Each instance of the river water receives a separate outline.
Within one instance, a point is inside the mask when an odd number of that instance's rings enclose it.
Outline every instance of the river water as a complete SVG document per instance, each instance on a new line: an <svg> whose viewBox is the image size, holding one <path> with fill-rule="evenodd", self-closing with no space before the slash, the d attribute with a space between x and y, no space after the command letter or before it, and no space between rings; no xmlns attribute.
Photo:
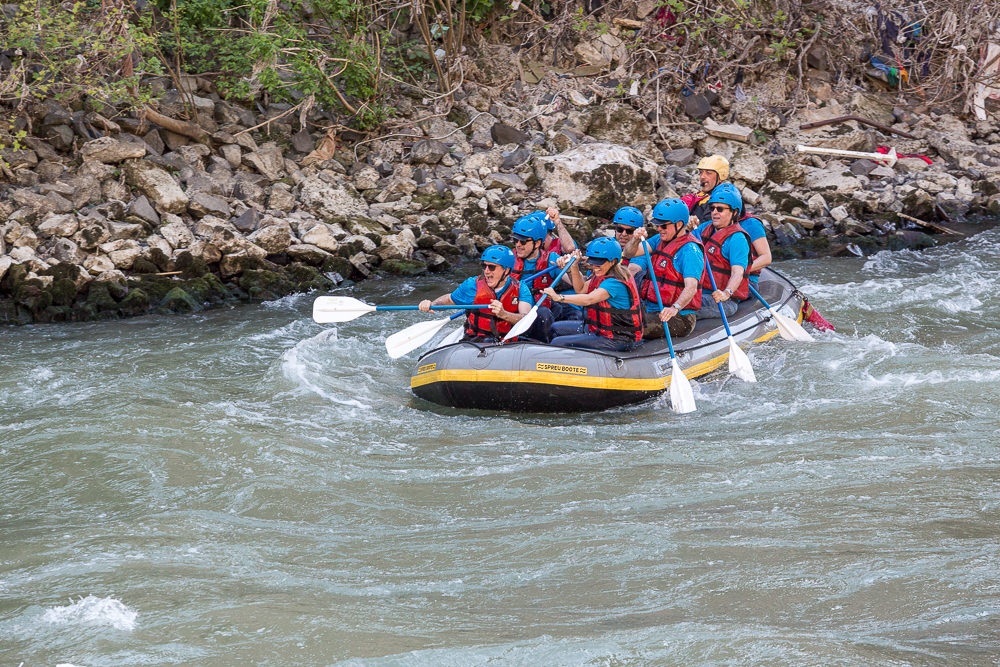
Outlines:
<svg viewBox="0 0 1000 667"><path fill-rule="evenodd" d="M466 414L421 402L407 388L416 355L394 361L384 355L383 337L426 316L416 313L374 313L332 329L310 321L311 295L198 315L0 329L0 665L271 664L424 665L824 664L997 664L1000 659L1000 295L1000 228L927 251L779 263L837 329L808 344L776 340L749 350L759 384L748 385L721 373L695 383L698 412L677 416L666 399L589 415ZM449 290L455 276L369 282L344 292L377 302L408 303Z"/></svg>

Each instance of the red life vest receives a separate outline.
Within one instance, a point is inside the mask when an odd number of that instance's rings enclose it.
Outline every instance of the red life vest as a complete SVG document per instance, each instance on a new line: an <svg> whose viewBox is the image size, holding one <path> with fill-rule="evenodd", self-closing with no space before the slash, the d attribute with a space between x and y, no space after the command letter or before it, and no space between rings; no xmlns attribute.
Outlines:
<svg viewBox="0 0 1000 667"><path fill-rule="evenodd" d="M552 271L536 277L529 285L533 298L537 300L540 293L544 288L553 284L553 278ZM525 261L519 257L515 259L515 264L511 272L511 278L518 282L525 271ZM535 265L535 269L530 273L534 273L548 266L547 262L548 254L542 252L537 259ZM551 301L547 296L539 306L551 307Z"/></svg>
<svg viewBox="0 0 1000 667"><path fill-rule="evenodd" d="M725 289L731 275L731 263L722 255L722 246L726 239L735 234L742 234L746 237L748 245L750 245L749 236L738 223L733 223L723 228L719 229L710 224L703 234L702 242L717 288L721 290ZM745 272L743 278L732 296L738 300L744 300L749 296L748 279ZM702 280L702 288L709 291L713 289L707 272L704 272ZM708 238L704 237L705 232L709 233ZM748 255L748 268L751 259Z"/></svg>
<svg viewBox="0 0 1000 667"><path fill-rule="evenodd" d="M664 307L668 307L676 302L684 288L684 282L683 275L674 268L673 259L683 246L689 243L695 243L700 249L701 245L697 238L690 234L686 234L673 240L664 246L662 241L650 255L650 262L656 275L660 293L660 299ZM642 282L640 293L643 299L657 304L656 288L651 278L647 275ZM697 289L694 296L684 309L697 310L701 307L702 294L701 289Z"/></svg>
<svg viewBox="0 0 1000 667"><path fill-rule="evenodd" d="M488 309L467 310L467 320L464 334L468 337L481 336L495 338L499 338L509 332L513 325L509 322L499 319ZM483 277L478 277L476 281L476 294L473 304L490 304L495 298L501 302L505 311L514 313L518 312L518 301L519 283L513 279L508 281L508 286L501 295L497 295L495 291L489 287Z"/></svg>
<svg viewBox="0 0 1000 667"><path fill-rule="evenodd" d="M680 199L688 206L690 213L698 218L699 222L705 222L711 219L711 212L708 203L711 193L698 192L698 193L686 195Z"/></svg>
<svg viewBox="0 0 1000 667"><path fill-rule="evenodd" d="M550 243L548 247L543 251L543 255L547 256L549 252L550 253L555 253L558 255L562 255L563 251L560 238L556 235Z"/></svg>
<svg viewBox="0 0 1000 667"><path fill-rule="evenodd" d="M641 301L634 281L630 275L625 285L628 289L630 303L630 307L626 309L612 308L608 299L584 308L584 322L590 332L609 339L637 342L642 339L643 327L643 315ZM587 293L592 292L600 287L601 283L607 279L619 280L610 275L601 277L593 276L587 287Z"/></svg>

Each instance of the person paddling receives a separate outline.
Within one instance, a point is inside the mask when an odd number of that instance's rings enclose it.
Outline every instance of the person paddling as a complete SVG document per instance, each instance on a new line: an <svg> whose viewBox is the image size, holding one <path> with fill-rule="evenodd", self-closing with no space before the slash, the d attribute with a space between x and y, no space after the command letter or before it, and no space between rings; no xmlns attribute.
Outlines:
<svg viewBox="0 0 1000 667"><path fill-rule="evenodd" d="M699 223L708 222L711 218L708 201L714 188L728 179L730 168L728 160L722 155L715 154L701 159L698 164L700 191L680 198L687 205L691 215L697 218Z"/></svg>
<svg viewBox="0 0 1000 667"><path fill-rule="evenodd" d="M584 322L558 322L553 325L553 345L617 351L631 350L641 344L643 332L643 316L640 297L632 276L621 263L622 249L617 241L605 237L592 240L586 248L586 262L591 271L589 280L585 282L576 262L569 271L577 294L558 294L549 286L542 291L559 303L570 303L584 307ZM564 265L570 256L580 256L578 252L559 258L560 265Z"/></svg>
<svg viewBox="0 0 1000 667"><path fill-rule="evenodd" d="M452 293L442 295L433 300L423 299L418 306L420 310L427 312L432 305L477 304L490 304L490 309L467 310L464 339L500 340L521 318L531 310L533 302L529 288L510 276L515 263L514 253L506 246L495 245L485 249L481 256L482 276L466 278ZM537 319L524 335L547 343L551 336L552 315L548 308L538 307Z"/></svg>
<svg viewBox="0 0 1000 667"><path fill-rule="evenodd" d="M647 316L643 336L644 340L664 337L664 323L668 323L671 337L682 337L691 334L696 324L696 314L702 304L701 281L705 271L704 256L698 237L682 232L689 219L688 207L679 198L661 200L653 209L651 218L659 233L650 243L645 243L646 231L640 228L624 251L625 255L635 254L630 266L640 269L637 274L640 295L647 313L657 313L656 317ZM650 270L657 276L655 282L650 275ZM647 246L646 250L639 249L641 243ZM660 300L655 294L659 286Z"/></svg>
<svg viewBox="0 0 1000 667"><path fill-rule="evenodd" d="M717 287L714 292L706 270L702 283L702 306L696 314L697 319L721 318L717 303L721 303L727 317L735 315L739 302L749 297L747 267L751 265L750 236L743 230L738 221L739 213L743 210L742 198L736 187L729 183L723 183L714 189L709 199L712 220L701 225L692 233L700 239Z"/></svg>
<svg viewBox="0 0 1000 667"><path fill-rule="evenodd" d="M612 220L612 227L615 239L624 250L630 245L636 232L643 227L645 221L642 212L637 208L630 206L626 206L618 209L615 213ZM630 259L629 255L625 253L622 259L622 264L625 266L629 265Z"/></svg>
<svg viewBox="0 0 1000 667"><path fill-rule="evenodd" d="M514 247L515 261L511 274L513 279L520 280L525 276L535 274L551 267L553 271L536 276L528 285L533 299L542 299L541 306L551 309L554 321L581 318L570 307L554 303L540 292L553 283L558 254L542 250L546 234L545 225L537 214L529 214L518 219L513 226L512 241Z"/></svg>

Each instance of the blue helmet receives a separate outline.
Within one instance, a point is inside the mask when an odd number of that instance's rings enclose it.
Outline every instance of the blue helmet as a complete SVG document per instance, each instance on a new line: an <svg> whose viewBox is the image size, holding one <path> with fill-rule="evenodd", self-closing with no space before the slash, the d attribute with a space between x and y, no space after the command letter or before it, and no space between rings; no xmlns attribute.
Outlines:
<svg viewBox="0 0 1000 667"><path fill-rule="evenodd" d="M547 233L544 223L534 216L534 214L529 214L520 218L515 222L512 233L516 237L521 237L537 241L544 239Z"/></svg>
<svg viewBox="0 0 1000 667"><path fill-rule="evenodd" d="M612 220L613 224L619 224L636 228L642 227L644 223L644 219L642 214L636 207L626 206L617 210Z"/></svg>
<svg viewBox="0 0 1000 667"><path fill-rule="evenodd" d="M742 212L743 206L743 202L742 197L739 191L733 184L727 182L717 185L713 190L707 203L719 203L727 205L731 208L738 214Z"/></svg>
<svg viewBox="0 0 1000 667"><path fill-rule="evenodd" d="M484 250L480 259L483 262L488 262L496 264L509 270L513 268L515 263L515 256L512 250L502 245L493 245Z"/></svg>
<svg viewBox="0 0 1000 667"><path fill-rule="evenodd" d="M538 210L530 214L530 217L536 218L542 222L545 228L546 232L552 231L555 227L555 223L547 216L547 212L544 210Z"/></svg>
<svg viewBox="0 0 1000 667"><path fill-rule="evenodd" d="M586 253L587 258L601 259L607 261L620 261L622 258L622 246L615 240L608 237L603 237L592 240L586 248Z"/></svg>
<svg viewBox="0 0 1000 667"><path fill-rule="evenodd" d="M651 216L654 222L679 223L686 223L690 215L687 205L679 199L675 198L663 200L654 206Z"/></svg>

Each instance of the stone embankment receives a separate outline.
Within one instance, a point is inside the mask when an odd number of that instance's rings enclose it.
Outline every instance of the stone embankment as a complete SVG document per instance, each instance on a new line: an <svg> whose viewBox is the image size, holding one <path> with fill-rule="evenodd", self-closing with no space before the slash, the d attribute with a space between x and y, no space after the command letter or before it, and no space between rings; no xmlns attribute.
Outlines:
<svg viewBox="0 0 1000 667"><path fill-rule="evenodd" d="M730 179L741 188L748 204L768 224L777 256L870 252L879 248L921 246L934 242L915 221L947 221L1000 213L1000 131L992 120L970 126L951 116L893 110L863 101L808 110L790 121L747 105L718 110L721 118L759 128L735 140L696 122L662 131L624 102L593 103L579 96L558 94L532 109L506 106L468 83L448 116L423 119L380 139L330 149L334 138L295 129L278 106L259 116L207 93L193 97L200 142L143 120L64 108L50 102L23 123L28 132L18 149L0 149L0 323L18 323L113 318L153 312L188 312L227 302L272 299L291 292L328 289L345 280L362 280L377 271L404 275L446 270L490 244L507 241L511 223L522 214L553 204L575 217L569 229L581 242L600 231L616 207L628 204L648 210L657 200L697 190L695 164L700 156L721 152L733 163ZM927 156L933 163L906 157L891 169L866 160L840 160L796 153L798 144L871 152L880 144ZM800 132L799 123L855 113L916 137L902 140L853 121ZM184 115L179 94L168 90L160 101L159 112L172 119Z"/></svg>

